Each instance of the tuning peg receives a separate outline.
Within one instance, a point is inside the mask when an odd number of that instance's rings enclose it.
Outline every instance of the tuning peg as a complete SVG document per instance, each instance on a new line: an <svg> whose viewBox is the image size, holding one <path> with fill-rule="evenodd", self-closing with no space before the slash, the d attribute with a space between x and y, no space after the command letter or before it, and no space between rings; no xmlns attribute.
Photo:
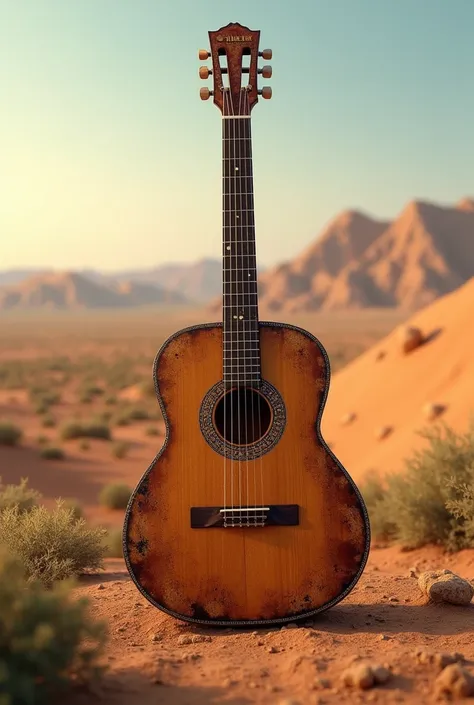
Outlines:
<svg viewBox="0 0 474 705"><path fill-rule="evenodd" d="M211 56L210 52L206 51L208 50L200 49L198 53L199 60L205 60Z"/></svg>
<svg viewBox="0 0 474 705"><path fill-rule="evenodd" d="M266 65L261 68L258 69L258 73L262 75L265 78L271 78L272 76L272 68L270 65Z"/></svg>
<svg viewBox="0 0 474 705"><path fill-rule="evenodd" d="M259 52L259 56L265 59L266 60L271 60L272 58L272 50L270 49L264 49L263 51Z"/></svg>
<svg viewBox="0 0 474 705"><path fill-rule="evenodd" d="M212 72L213 71L208 68L209 67L203 66L199 68L199 77L202 79L207 79Z"/></svg>
<svg viewBox="0 0 474 705"><path fill-rule="evenodd" d="M259 89L258 94L262 96L263 99L270 99L272 96L272 88L268 86L264 86L260 91Z"/></svg>
<svg viewBox="0 0 474 705"><path fill-rule="evenodd" d="M201 100L207 100L214 94L212 90L211 92L207 87L202 87L200 90L200 96Z"/></svg>

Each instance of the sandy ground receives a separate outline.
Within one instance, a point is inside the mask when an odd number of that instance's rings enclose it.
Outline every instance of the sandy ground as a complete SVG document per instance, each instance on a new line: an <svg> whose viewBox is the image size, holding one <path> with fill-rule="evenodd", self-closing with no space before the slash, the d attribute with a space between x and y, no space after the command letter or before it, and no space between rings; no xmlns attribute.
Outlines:
<svg viewBox="0 0 474 705"><path fill-rule="evenodd" d="M367 567L359 583L346 600L305 626L254 631L202 629L174 620L150 605L132 583L121 560L111 561L104 575L86 577L76 593L90 597L94 617L107 620L111 631L107 658L109 669L99 701L105 705L167 703L198 705L211 702L239 704L256 703L334 704L343 702L405 703L415 705L433 702L433 685L438 672L435 666L418 664L413 654L419 649L430 653L460 651L469 662L467 668L474 672L474 606L464 607L426 605L410 571L447 567L470 579L474 578L474 551L465 551L449 557L434 547L405 553L396 548L374 548L371 553ZM342 670L356 661L384 664L392 670L392 676L386 685L367 691L354 691L340 683ZM77 698L77 705L91 702L91 694L84 694ZM195 643L179 644L179 638L191 636Z"/></svg>

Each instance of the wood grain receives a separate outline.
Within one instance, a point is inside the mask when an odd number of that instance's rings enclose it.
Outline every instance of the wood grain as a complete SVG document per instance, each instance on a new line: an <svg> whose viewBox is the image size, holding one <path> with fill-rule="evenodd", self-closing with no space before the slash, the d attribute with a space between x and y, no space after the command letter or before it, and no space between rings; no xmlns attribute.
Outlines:
<svg viewBox="0 0 474 705"><path fill-rule="evenodd" d="M190 528L190 506L222 506L224 499L224 459L205 442L199 424L199 408L206 393L222 376L222 330L221 326L191 328L168 340L158 357L155 372L160 395L166 412L169 431L167 443L140 482L128 508L124 534L126 560L133 579L152 602L178 616L192 620L246 623L251 621L295 619L330 606L352 588L364 567L368 552L369 528L365 508L354 484L320 439L319 420L327 392L328 375L326 357L317 341L302 330L279 325L261 325L262 374L281 394L286 405L287 425L277 447L250 464L227 461L227 499L229 503L229 476L233 471L234 489L242 479L242 503L297 504L301 507L299 526L194 530Z"/></svg>

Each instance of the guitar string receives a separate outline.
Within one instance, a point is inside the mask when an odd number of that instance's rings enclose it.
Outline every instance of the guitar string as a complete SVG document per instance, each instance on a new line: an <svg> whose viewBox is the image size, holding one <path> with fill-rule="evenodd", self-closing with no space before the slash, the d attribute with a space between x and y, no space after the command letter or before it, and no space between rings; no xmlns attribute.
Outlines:
<svg viewBox="0 0 474 705"><path fill-rule="evenodd" d="M240 346L238 365L240 370L242 360L243 376L243 395L245 442L245 461L247 498L246 505L247 507L246 518L247 527L249 523L249 466L248 443L248 427L247 392L248 383L247 376L246 335L247 322L246 317L250 310L246 310L245 301L245 290L243 284L237 284L236 291L242 291L242 334L241 338L244 344ZM236 280L240 282L243 281L243 274L245 270L244 263L244 244L248 244L244 239L244 226L246 230L245 234L247 239L248 232L247 225L247 209L243 208L244 193L242 180L245 178L247 161L244 168L244 162L246 155L242 148L243 134L242 136L243 120L239 120L237 141L238 147L239 179L238 177L239 191L239 203L241 214L243 216L245 210L245 227L243 222L244 217L240 217L240 224L239 242L241 258L241 273L236 272ZM239 115L245 115L246 102L245 98L247 93L245 88L241 88L239 98ZM245 250L248 264L248 245Z"/></svg>
<svg viewBox="0 0 474 705"><path fill-rule="evenodd" d="M248 134L249 159L248 162L249 166L250 180L252 184L252 204L254 244L254 256L253 263L255 268L254 272L255 276L256 310L258 305L258 272L256 254L255 219L254 206L253 173L253 157L251 131L251 124L249 119ZM260 465L260 479L261 501L259 507L265 507L264 486L263 457L261 453L259 458L255 460L255 465ZM256 339L258 343L257 347L259 355L259 362L258 375L259 381L258 386L261 386L262 380L262 369L260 335L260 328L258 316L257 316L255 325L257 334ZM260 391L258 388L257 395L258 438L262 439L262 404ZM262 509L260 523L264 526L264 513ZM255 511L255 525L257 525L257 514ZM257 475L255 466L254 475ZM257 499L257 491L256 493L256 501Z"/></svg>
<svg viewBox="0 0 474 705"><path fill-rule="evenodd" d="M223 147L223 154L224 158L223 167L223 172L227 178L223 185L223 216L224 226L230 218L226 211L226 198L230 199L230 189L227 184L232 183L228 177L228 171L230 164L230 160L225 159L228 153L228 148L226 140L228 131L228 120L223 120L223 134L224 138ZM225 350L223 355L224 361L223 373L224 383L224 448L225 480L227 476L226 462L227 458L227 404L229 395L227 385L226 363L228 358L228 350ZM224 281L228 281L231 274L232 265L231 250L226 249L231 247L231 236L227 238L227 232L231 233L231 228L224 228ZM233 346L232 327L228 319L230 309L223 308L223 318L225 327L229 334L226 339L230 338L230 359L232 362L233 352ZM231 492L231 508L234 509L234 479L232 466L232 462L229 458L229 465ZM224 114L227 109L227 115L230 115L229 92L223 87L224 103ZM232 400L230 400L230 443L232 443L233 427L233 415ZM225 293L226 286L224 283L224 305L229 298ZM227 518L228 512L225 512L225 526L227 526ZM227 509L227 497L224 504L224 509ZM231 512L231 521L232 523L233 512ZM230 267L226 265L230 263Z"/></svg>

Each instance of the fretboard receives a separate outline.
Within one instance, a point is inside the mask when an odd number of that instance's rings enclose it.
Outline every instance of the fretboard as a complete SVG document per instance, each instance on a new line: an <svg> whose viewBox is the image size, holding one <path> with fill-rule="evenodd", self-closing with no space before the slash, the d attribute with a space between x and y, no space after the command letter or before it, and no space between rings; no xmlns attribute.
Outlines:
<svg viewBox="0 0 474 705"><path fill-rule="evenodd" d="M252 162L250 118L228 118L222 119L223 129L223 378L227 386L257 386L261 380L257 285Z"/></svg>

